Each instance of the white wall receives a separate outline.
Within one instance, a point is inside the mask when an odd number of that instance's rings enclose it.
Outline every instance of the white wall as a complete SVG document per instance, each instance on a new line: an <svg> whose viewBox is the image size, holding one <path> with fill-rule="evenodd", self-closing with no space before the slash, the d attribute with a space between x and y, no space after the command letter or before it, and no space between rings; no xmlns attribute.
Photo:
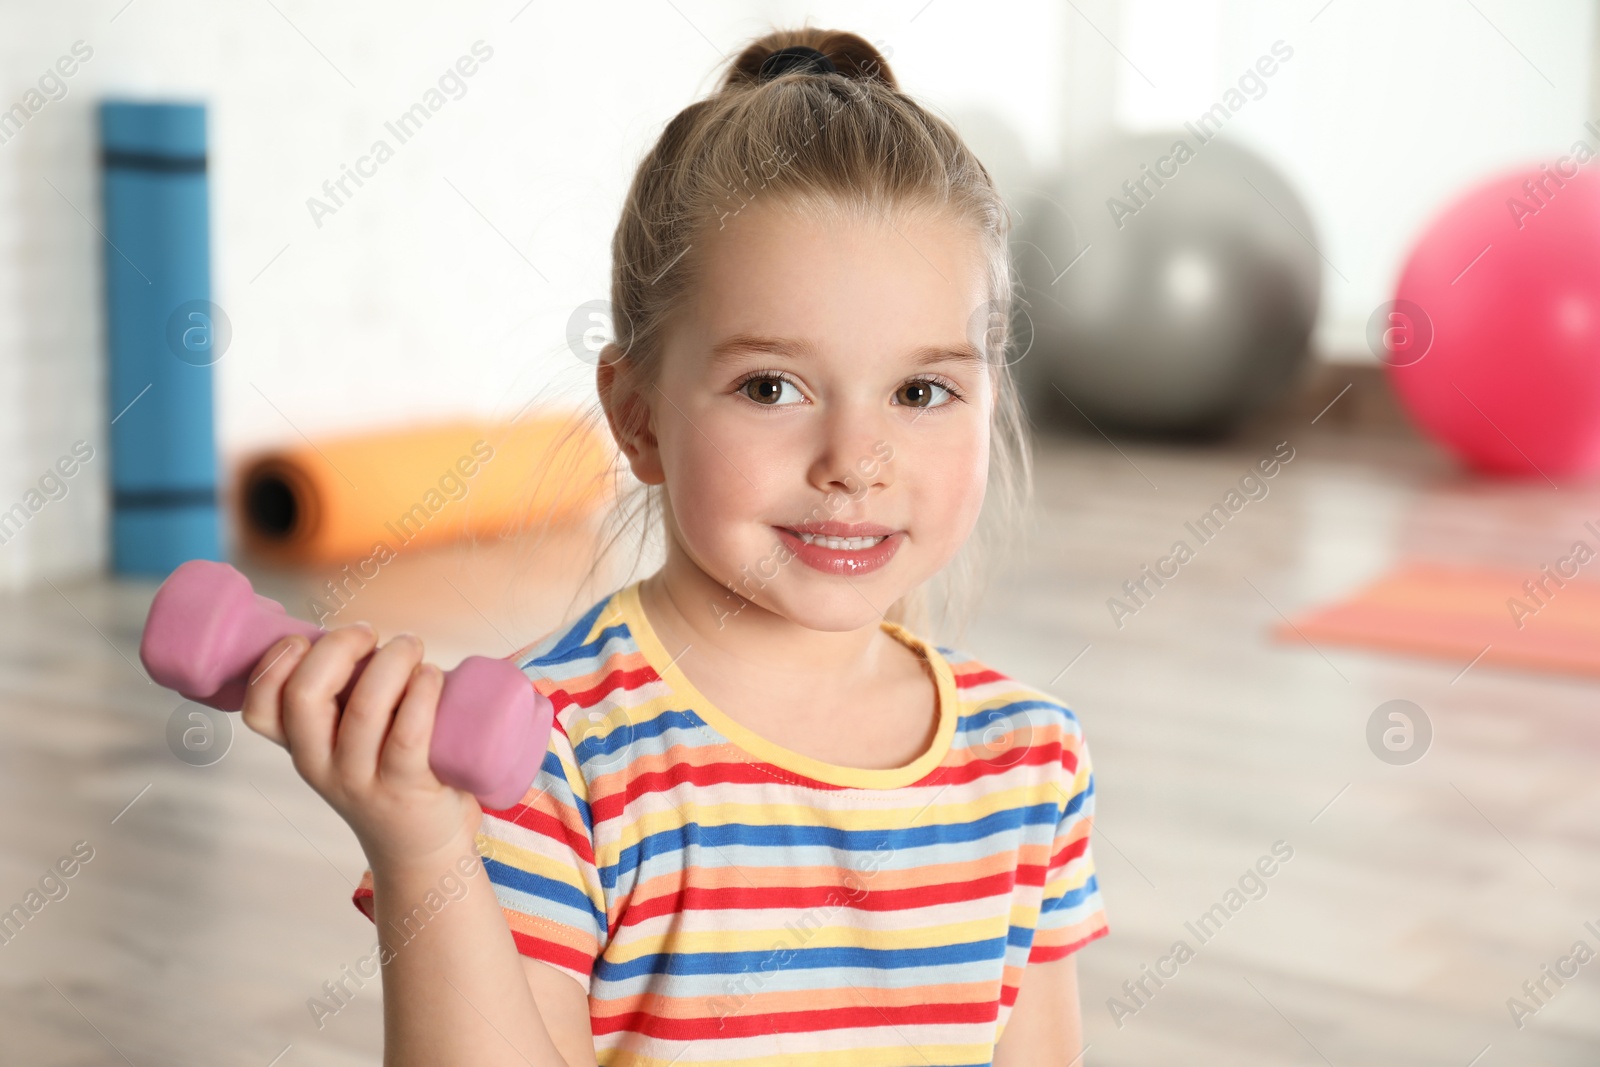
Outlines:
<svg viewBox="0 0 1600 1067"><path fill-rule="evenodd" d="M608 295L609 238L634 164L671 114L710 89L720 59L776 23L847 27L881 43L906 88L957 122L1006 185L1073 152L1110 124L1161 125L1209 106L1223 86L1278 35L1295 41L1296 61L1235 127L1300 182L1348 284L1330 282L1322 346L1346 347L1386 288L1418 212L1490 163L1564 149L1581 127L1589 37L1588 0L1476 1L1556 84L1547 86L1470 7L1430 0L1401 16L1380 0L1338 0L1308 26L1316 5L1216 0L998 0L913 0L880 5L674 0L588 5L280 0L105 0L67 5L0 0L0 108L7 107L79 39L95 54L0 152L0 510L10 506L77 438L92 441L98 457L0 553L0 587L95 569L104 560L105 404L93 102L106 93L205 99L211 104L214 299L233 320L233 346L216 366L218 427L225 459L253 447L437 414L511 414L530 399L592 396L592 368L567 353L566 320L577 304ZM480 39L494 53L405 145L384 129ZM306 203L383 137L396 155L318 227ZM1158 77L1155 91L1130 71L1117 49Z"/></svg>

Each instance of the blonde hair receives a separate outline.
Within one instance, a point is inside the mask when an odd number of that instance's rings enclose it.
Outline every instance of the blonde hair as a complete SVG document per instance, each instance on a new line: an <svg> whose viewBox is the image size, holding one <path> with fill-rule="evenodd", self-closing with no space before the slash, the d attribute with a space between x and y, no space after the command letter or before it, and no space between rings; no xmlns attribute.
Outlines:
<svg viewBox="0 0 1600 1067"><path fill-rule="evenodd" d="M713 94L686 107L671 120L637 167L612 243L611 305L617 346L631 387L646 393L659 376L666 328L699 277L692 248L705 228L718 226L750 198L770 198L788 208L809 212L849 212L866 219L895 210L934 210L978 232L988 264L988 302L973 313L987 316L984 352L994 383L989 479L983 511L971 539L939 575L898 599L884 616L926 637L935 637L928 584L944 581L941 619L954 615L963 633L981 595L985 563L1014 532L1032 502L1031 456L1027 421L1007 359L1012 303L1009 214L988 173L950 124L904 94L879 50L852 32L805 28L772 32L748 44L730 63ZM640 543L665 527L661 487L637 483L621 486L628 462L619 454L614 472L619 484L605 523L616 528L603 542L596 565L641 516L645 527ZM792 71L763 82L761 64L776 50L799 45L815 48L830 58L838 72ZM631 422L621 432L643 428Z"/></svg>

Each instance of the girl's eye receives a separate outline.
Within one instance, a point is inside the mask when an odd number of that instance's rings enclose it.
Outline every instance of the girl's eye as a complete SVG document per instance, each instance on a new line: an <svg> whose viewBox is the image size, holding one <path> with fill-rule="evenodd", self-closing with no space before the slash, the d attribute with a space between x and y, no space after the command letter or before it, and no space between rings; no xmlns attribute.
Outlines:
<svg viewBox="0 0 1600 1067"><path fill-rule="evenodd" d="M804 402L804 396L794 381L781 372L767 371L753 373L739 384L736 390L758 405L774 407ZM895 404L922 409L941 407L962 398L953 386L932 378L918 378L904 383L895 392Z"/></svg>
<svg viewBox="0 0 1600 1067"><path fill-rule="evenodd" d="M741 383L738 390L753 401L764 406L783 406L788 403L794 403L801 396L793 382L783 376L769 373L754 375ZM786 401L784 397L786 388L792 398Z"/></svg>
<svg viewBox="0 0 1600 1067"><path fill-rule="evenodd" d="M954 390L932 379L916 379L903 384L896 393L897 402L909 407L926 408L943 406L956 397Z"/></svg>

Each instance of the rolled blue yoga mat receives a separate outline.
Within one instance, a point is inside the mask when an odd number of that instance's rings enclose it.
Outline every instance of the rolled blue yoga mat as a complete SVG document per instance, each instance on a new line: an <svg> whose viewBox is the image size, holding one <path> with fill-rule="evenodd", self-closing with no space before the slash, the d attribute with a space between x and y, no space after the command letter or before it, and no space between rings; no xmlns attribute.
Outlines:
<svg viewBox="0 0 1600 1067"><path fill-rule="evenodd" d="M205 105L105 101L99 108L105 231L105 263L111 463L113 569L120 574L164 577L186 559L221 559L211 364L227 350L227 318L211 304Z"/></svg>

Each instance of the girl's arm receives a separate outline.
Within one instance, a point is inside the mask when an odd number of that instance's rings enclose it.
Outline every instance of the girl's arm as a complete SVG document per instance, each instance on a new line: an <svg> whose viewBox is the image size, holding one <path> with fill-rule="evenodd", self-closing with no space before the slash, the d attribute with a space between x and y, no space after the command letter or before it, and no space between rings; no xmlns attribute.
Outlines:
<svg viewBox="0 0 1600 1067"><path fill-rule="evenodd" d="M991 1067L1078 1067L1083 1051L1075 954L1057 960L1026 965L1018 996L995 1051Z"/></svg>
<svg viewBox="0 0 1600 1067"><path fill-rule="evenodd" d="M353 828L373 871L373 904L383 981L386 1067L513 1065L520 1067L596 1067L585 998L574 1014L571 991L583 992L570 977L558 975L572 990L531 983L475 845L483 811L473 796L438 781L427 760L443 675L437 667L422 664L422 642L405 635L376 650L341 710L336 700L360 658L375 650L376 634L366 625L334 629L312 645L302 635L288 638L269 649L251 676L241 716L248 726L288 749L297 771Z"/></svg>
<svg viewBox="0 0 1600 1067"><path fill-rule="evenodd" d="M521 956L522 967L541 1015L555 1044L572 1067L598 1067L593 1034L590 1021L588 996L584 989L569 976L550 965L527 956Z"/></svg>
<svg viewBox="0 0 1600 1067"><path fill-rule="evenodd" d="M385 1066L514 1064L525 1067L597 1067L585 993L569 976L520 955L472 841L464 841L435 858L373 866L373 902L382 962ZM454 900L440 894L440 883L453 877L468 889ZM549 974L550 981L537 980L535 967ZM433 912L423 904L432 895Z"/></svg>

